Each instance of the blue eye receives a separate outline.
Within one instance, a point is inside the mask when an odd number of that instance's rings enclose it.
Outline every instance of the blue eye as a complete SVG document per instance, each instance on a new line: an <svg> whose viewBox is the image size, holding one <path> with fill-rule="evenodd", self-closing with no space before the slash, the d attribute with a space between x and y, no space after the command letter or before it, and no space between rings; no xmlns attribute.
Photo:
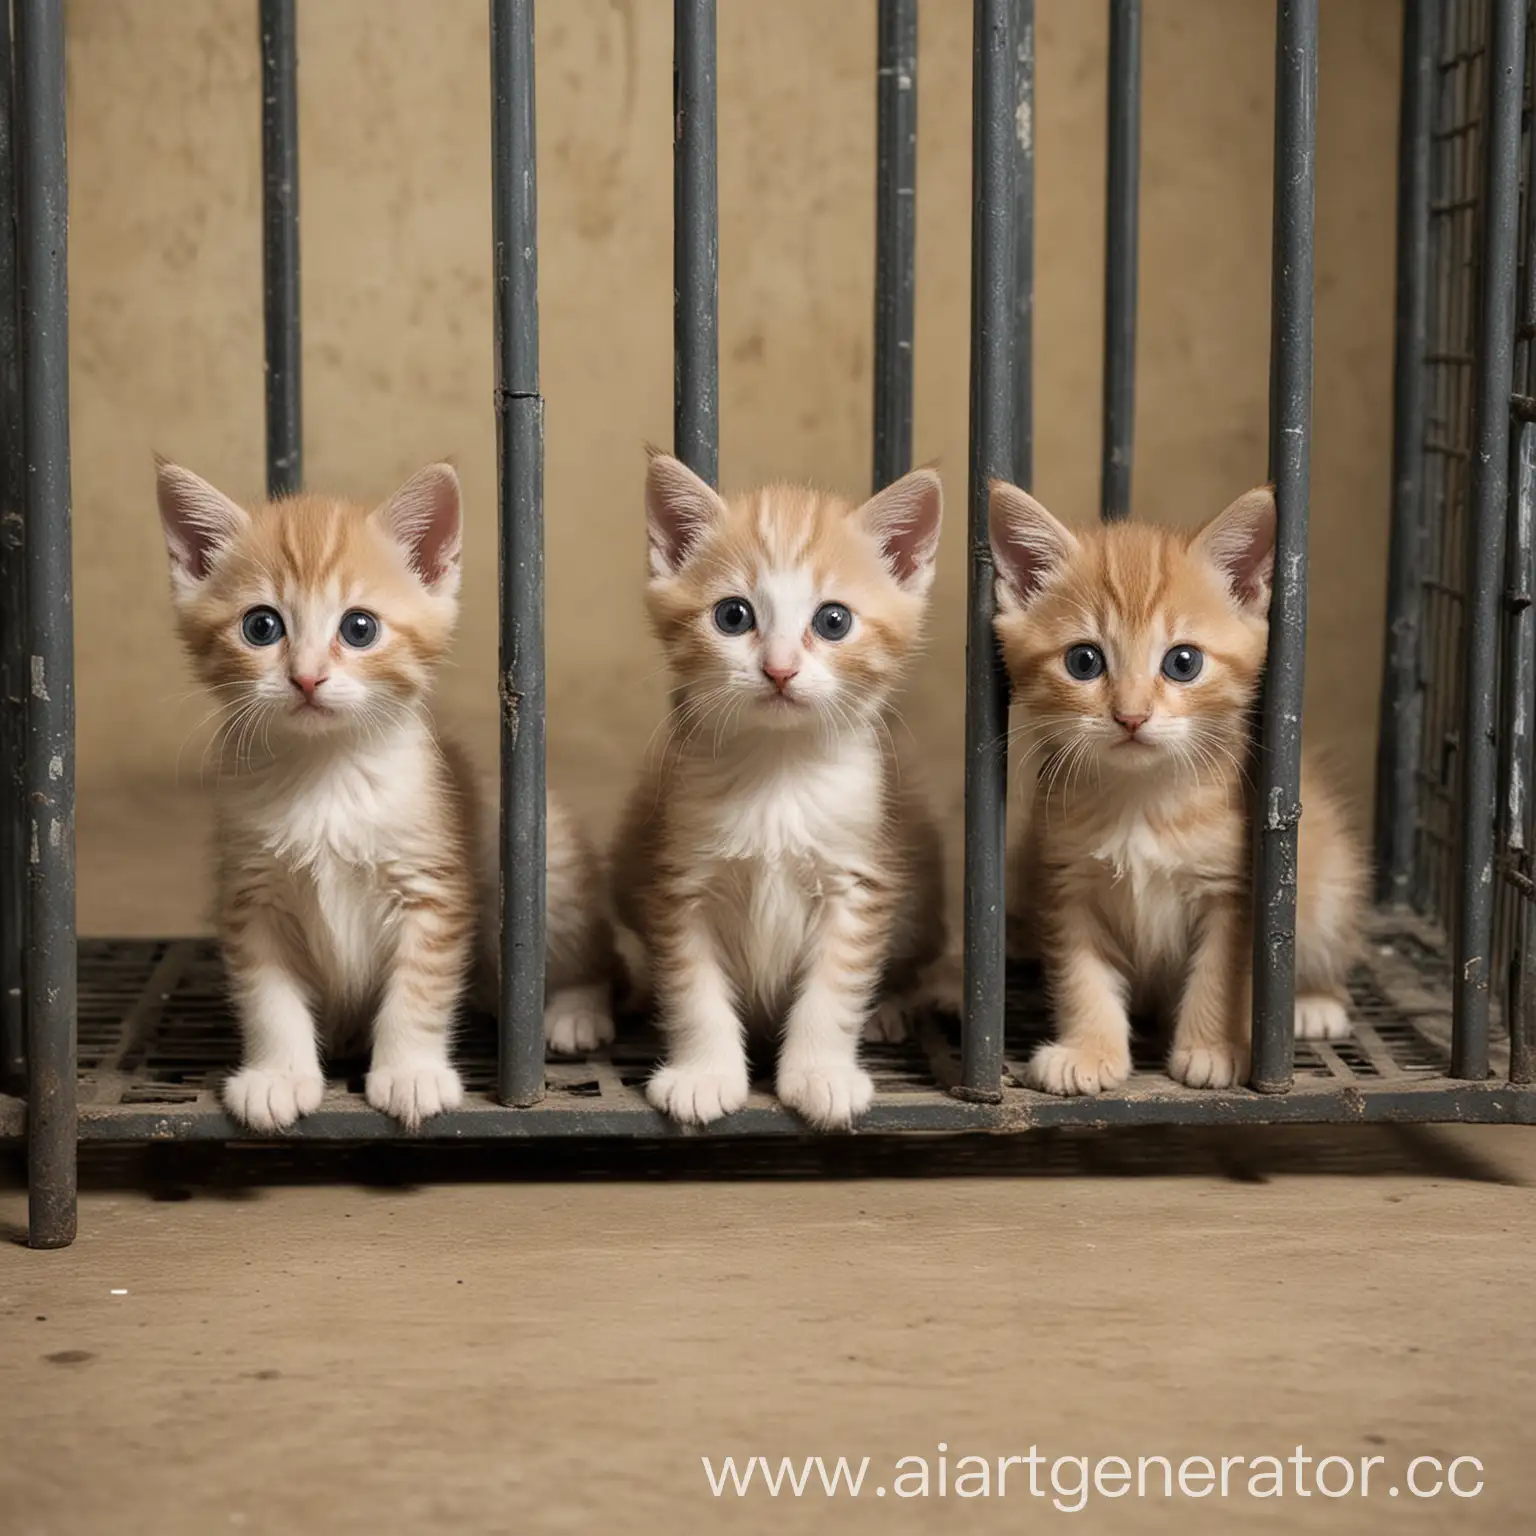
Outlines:
<svg viewBox="0 0 1536 1536"><path fill-rule="evenodd" d="M1071 646L1065 654L1064 662L1069 675L1079 681L1090 681L1103 675L1106 670L1105 660L1101 651L1094 645L1084 643Z"/></svg>
<svg viewBox="0 0 1536 1536"><path fill-rule="evenodd" d="M248 611L242 619L241 632L245 642L254 647L268 647L275 644L284 637L285 627L282 619L276 610L268 606L259 606Z"/></svg>
<svg viewBox="0 0 1536 1536"><path fill-rule="evenodd" d="M347 646L357 649L366 649L375 643L379 634L379 620L372 614L363 610L350 610L343 616L339 628L340 637Z"/></svg>
<svg viewBox="0 0 1536 1536"><path fill-rule="evenodd" d="M738 636L750 632L755 626L755 615L751 606L745 599L738 597L728 597L716 604L713 615L716 628L726 636Z"/></svg>
<svg viewBox="0 0 1536 1536"><path fill-rule="evenodd" d="M1198 677L1203 669L1204 659L1202 650L1191 646L1181 645L1170 649L1163 659L1162 668L1163 675L1173 682L1188 683Z"/></svg>
<svg viewBox="0 0 1536 1536"><path fill-rule="evenodd" d="M812 629L821 639L838 642L850 633L854 617L850 610L840 603L828 602L818 608L812 619Z"/></svg>

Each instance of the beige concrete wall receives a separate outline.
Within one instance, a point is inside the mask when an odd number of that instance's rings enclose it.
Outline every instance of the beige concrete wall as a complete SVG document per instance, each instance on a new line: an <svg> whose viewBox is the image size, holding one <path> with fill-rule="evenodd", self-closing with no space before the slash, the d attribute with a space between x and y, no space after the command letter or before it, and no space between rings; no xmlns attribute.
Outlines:
<svg viewBox="0 0 1536 1536"><path fill-rule="evenodd" d="M71 0L70 24L73 364L83 925L134 928L145 871L184 870L201 833L197 736L177 759L202 714L171 638L149 456L158 447L244 497L262 485L258 80L253 0ZM468 575L462 640L442 688L443 713L494 752L495 573L487 31L485 0L300 0L306 450L309 483L377 497L428 457L454 455L469 495ZM543 365L548 407L548 593L552 769L578 807L605 826L662 707L658 659L642 633L641 441L670 439L670 7L665 0L544 0L538 37ZM768 476L814 477L858 490L868 478L872 309L874 0L722 0L720 20L722 475L728 487ZM1195 522L1265 474L1273 12L1271 0L1157 0L1146 7L1141 335L1135 500L1146 517ZM1389 447L1397 0L1323 0L1310 729L1337 748L1355 793L1368 796L1379 662ZM916 455L942 468L951 496L931 648L905 709L950 816L960 807L968 317L970 3L924 0L921 21ZM1037 490L1069 519L1091 517L1097 485L1105 27L1099 0L1038 0ZM171 909L196 923L202 886L178 872Z"/></svg>

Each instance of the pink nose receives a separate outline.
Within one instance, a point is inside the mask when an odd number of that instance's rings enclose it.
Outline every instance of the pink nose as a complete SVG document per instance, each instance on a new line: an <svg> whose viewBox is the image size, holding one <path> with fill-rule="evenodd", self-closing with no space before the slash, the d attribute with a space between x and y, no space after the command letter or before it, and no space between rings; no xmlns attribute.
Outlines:
<svg viewBox="0 0 1536 1536"><path fill-rule="evenodd" d="M327 680L324 676L308 675L291 675L290 680L294 687L298 689L307 701L313 701L318 688Z"/></svg>
<svg viewBox="0 0 1536 1536"><path fill-rule="evenodd" d="M1138 729L1145 724L1149 716L1145 714L1134 715L1115 712L1114 719L1124 728L1128 735L1134 737Z"/></svg>
<svg viewBox="0 0 1536 1536"><path fill-rule="evenodd" d="M788 685L798 674L798 667L779 667L764 663L763 668L764 675L772 681L778 691L782 693L786 690Z"/></svg>

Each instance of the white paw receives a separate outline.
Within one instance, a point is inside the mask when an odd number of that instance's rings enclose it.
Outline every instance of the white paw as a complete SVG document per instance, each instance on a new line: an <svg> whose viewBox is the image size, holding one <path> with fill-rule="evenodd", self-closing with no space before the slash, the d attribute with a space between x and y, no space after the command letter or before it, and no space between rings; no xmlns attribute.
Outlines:
<svg viewBox="0 0 1536 1536"><path fill-rule="evenodd" d="M867 1017L863 1026L863 1039L870 1043L899 1043L907 1039L909 1033L908 1002L905 998L887 997Z"/></svg>
<svg viewBox="0 0 1536 1536"><path fill-rule="evenodd" d="M424 1061L393 1066L373 1066L365 1079L365 1095L370 1106L397 1119L408 1129L414 1130L426 1119L441 1112L456 1109L462 1104L463 1092L459 1074L444 1061Z"/></svg>
<svg viewBox="0 0 1536 1536"><path fill-rule="evenodd" d="M256 1131L273 1132L287 1129L301 1116L312 1112L320 1106L326 1083L318 1072L284 1071L247 1067L235 1072L223 1085L223 1099L229 1113L243 1124Z"/></svg>
<svg viewBox="0 0 1536 1536"><path fill-rule="evenodd" d="M1132 1070L1128 1048L1109 1045L1078 1047L1052 1043L1038 1046L1026 1067L1026 1082L1035 1089L1060 1096L1094 1095L1114 1089L1125 1082Z"/></svg>
<svg viewBox="0 0 1536 1536"><path fill-rule="evenodd" d="M1175 1081L1194 1088L1227 1088L1241 1083L1248 1075L1248 1054L1246 1049L1229 1044L1211 1046L1175 1047L1171 1052L1168 1063L1168 1073Z"/></svg>
<svg viewBox="0 0 1536 1536"><path fill-rule="evenodd" d="M1351 1025L1345 1005L1336 998L1322 995L1309 995L1296 998L1294 1020L1295 1038L1299 1040L1336 1040L1348 1037L1351 1031Z"/></svg>
<svg viewBox="0 0 1536 1536"><path fill-rule="evenodd" d="M739 1062L690 1066L664 1066L658 1069L647 1084L647 1097L652 1106L683 1124L705 1125L737 1111L745 1105L749 1090L749 1076L744 1055Z"/></svg>
<svg viewBox="0 0 1536 1536"><path fill-rule="evenodd" d="M562 1056L578 1056L597 1049L614 1039L615 1029L609 1006L609 988L604 985L568 988L554 994L546 1006L543 1022L546 1045L551 1053Z"/></svg>
<svg viewBox="0 0 1536 1536"><path fill-rule="evenodd" d="M850 1060L811 1061L803 1065L780 1065L776 1080L776 1092L780 1102L819 1130L846 1130L869 1108L874 1096L873 1081L867 1073Z"/></svg>

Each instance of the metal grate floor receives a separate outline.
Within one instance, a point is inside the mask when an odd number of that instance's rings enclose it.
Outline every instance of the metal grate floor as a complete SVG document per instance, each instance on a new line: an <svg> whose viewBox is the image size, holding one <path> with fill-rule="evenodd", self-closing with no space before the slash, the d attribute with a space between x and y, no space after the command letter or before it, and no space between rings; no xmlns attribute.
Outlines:
<svg viewBox="0 0 1536 1536"><path fill-rule="evenodd" d="M1003 1102L989 1105L962 1102L947 1091L959 1078L959 1026L954 1020L928 1019L909 1043L865 1047L865 1060L878 1086L875 1105L859 1128L869 1131L1018 1130L1047 1125L1174 1124L1467 1120L1536 1123L1536 1088L1449 1079L1449 1001L1447 964L1432 930L1393 918L1379 920L1369 961L1353 980L1355 1035L1341 1042L1297 1042L1295 1087L1283 1096L1184 1089L1161 1073L1161 1041L1137 1036L1134 1077L1120 1092L1095 1099L1058 1099L1022 1087L1022 1065L1046 1028L1038 977L1023 968L1012 975ZM221 1110L216 1089L239 1049L217 955L208 939L81 941L78 1018L80 1134L83 1141L241 1140L243 1133ZM438 1139L550 1136L671 1136L683 1134L648 1107L641 1090L657 1053L656 1036L640 1021L627 1021L615 1046L586 1060L549 1063L546 1098L530 1109L508 1109L495 1102L495 1038L491 1021L477 1017L461 1030L456 1053L467 1091L464 1108L429 1122L418 1135ZM292 1135L365 1141L407 1135L361 1098L363 1063L338 1064L322 1108ZM760 1087L745 1110L704 1134L794 1134L804 1129ZM24 1134L24 1101L0 1095L0 1138Z"/></svg>

